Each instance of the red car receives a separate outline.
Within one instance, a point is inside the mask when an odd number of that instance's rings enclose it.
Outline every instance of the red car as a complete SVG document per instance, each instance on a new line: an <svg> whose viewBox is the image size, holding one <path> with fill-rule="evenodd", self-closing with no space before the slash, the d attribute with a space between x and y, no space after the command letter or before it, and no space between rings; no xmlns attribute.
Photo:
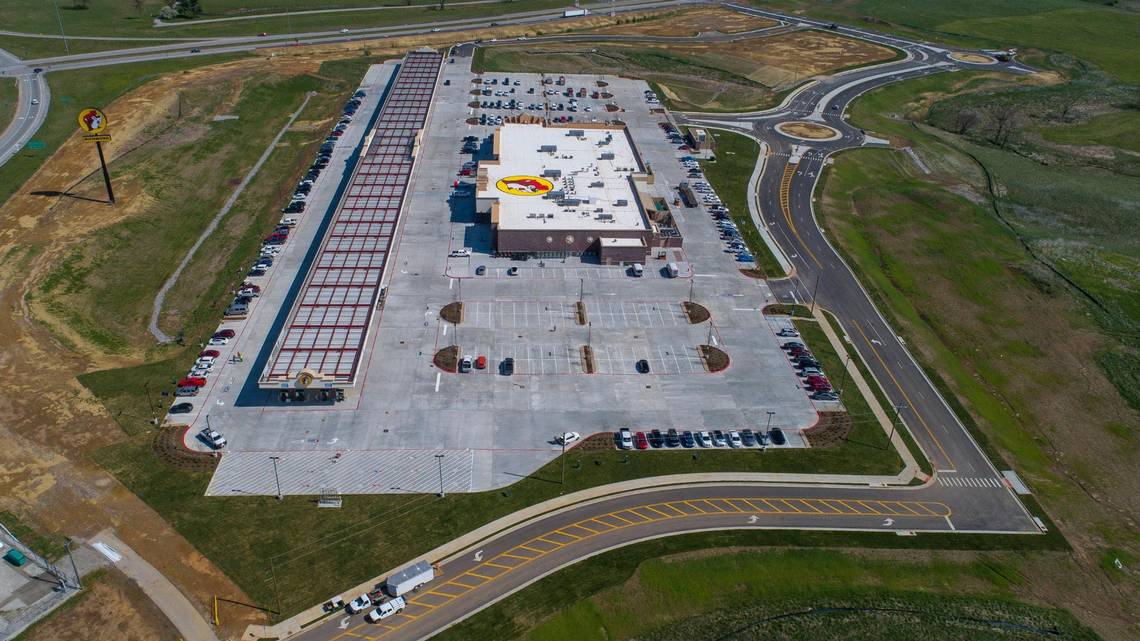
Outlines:
<svg viewBox="0 0 1140 641"><path fill-rule="evenodd" d="M199 353L198 357L200 358L205 357L209 357L216 358L220 357L220 352L217 350L209 349L203 351Z"/></svg>
<svg viewBox="0 0 1140 641"><path fill-rule="evenodd" d="M176 387L202 387L206 385L207 381L206 377L185 377L178 381Z"/></svg>
<svg viewBox="0 0 1140 641"><path fill-rule="evenodd" d="M231 329L224 329L220 330L213 335L213 338L234 338L236 335L235 331Z"/></svg>
<svg viewBox="0 0 1140 641"><path fill-rule="evenodd" d="M815 375L807 377L806 381L810 388L816 391L830 391L832 387L829 381L825 377Z"/></svg>
<svg viewBox="0 0 1140 641"><path fill-rule="evenodd" d="M486 369L487 360L486 356L480 355L475 359L475 365L476 369Z"/></svg>
<svg viewBox="0 0 1140 641"><path fill-rule="evenodd" d="M636 448L640 450L644 450L649 448L649 443L647 437L645 433L640 431L635 434L635 438L634 440Z"/></svg>

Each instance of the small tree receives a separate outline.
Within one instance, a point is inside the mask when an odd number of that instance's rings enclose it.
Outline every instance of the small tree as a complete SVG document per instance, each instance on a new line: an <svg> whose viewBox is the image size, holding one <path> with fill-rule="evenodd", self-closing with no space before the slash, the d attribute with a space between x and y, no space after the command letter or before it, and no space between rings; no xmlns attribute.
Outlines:
<svg viewBox="0 0 1140 641"><path fill-rule="evenodd" d="M159 12L158 17L163 20L172 20L178 17L178 13L177 10L170 6L163 6Z"/></svg>
<svg viewBox="0 0 1140 641"><path fill-rule="evenodd" d="M89 0L73 0L72 5L73 9L81 10L85 10L89 8Z"/></svg>
<svg viewBox="0 0 1140 641"><path fill-rule="evenodd" d="M1018 121L1018 114L1015 108L1011 105L1006 104L1004 105L997 105L992 108L990 114L993 125L993 134L991 138L991 142L1001 147L1005 146L1016 128Z"/></svg>
<svg viewBox="0 0 1140 641"><path fill-rule="evenodd" d="M962 135L966 135L978 122L980 118L979 114L972 109L961 109L955 114L954 121L954 127L957 134Z"/></svg>

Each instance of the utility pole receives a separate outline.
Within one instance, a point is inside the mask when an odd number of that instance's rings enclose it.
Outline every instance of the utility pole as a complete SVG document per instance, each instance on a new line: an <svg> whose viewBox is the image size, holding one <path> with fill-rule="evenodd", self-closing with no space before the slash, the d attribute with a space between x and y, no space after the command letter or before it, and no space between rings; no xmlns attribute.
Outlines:
<svg viewBox="0 0 1140 641"><path fill-rule="evenodd" d="M272 461L276 486L277 490L277 501L283 501L283 496L279 479L278 470L278 464L279 456L269 456L270 460Z"/></svg>
<svg viewBox="0 0 1140 641"><path fill-rule="evenodd" d="M445 497L442 470L442 461L445 455L443 454L436 454L435 457L438 461L439 477L440 488L439 490L438 497L443 498Z"/></svg>
<svg viewBox="0 0 1140 641"><path fill-rule="evenodd" d="M896 422L900 420L901 409L908 407L905 404L899 403L895 405L895 409L896 413L894 419L891 423L891 431L889 435L888 440L887 448L889 449L896 427Z"/></svg>
<svg viewBox="0 0 1140 641"><path fill-rule="evenodd" d="M59 9L57 0L53 0L53 4L58 23L65 48L65 54L70 55L69 45L68 43Z"/></svg>
<svg viewBox="0 0 1140 641"><path fill-rule="evenodd" d="M65 542L65 548L71 564L75 578L75 585L76 589L82 589L81 579L73 556L71 550L72 539L68 538Z"/></svg>
<svg viewBox="0 0 1140 641"><path fill-rule="evenodd" d="M695 281L691 277L690 282L689 294L688 299L691 304L693 301L693 292Z"/></svg>

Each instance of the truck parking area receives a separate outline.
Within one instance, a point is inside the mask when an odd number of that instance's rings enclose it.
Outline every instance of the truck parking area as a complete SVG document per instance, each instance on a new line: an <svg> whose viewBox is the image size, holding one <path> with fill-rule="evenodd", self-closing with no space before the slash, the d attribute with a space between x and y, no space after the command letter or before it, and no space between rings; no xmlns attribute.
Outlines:
<svg viewBox="0 0 1140 641"><path fill-rule="evenodd" d="M790 368L776 329L759 311L773 298L764 282L743 277L704 210L671 207L685 239L684 248L646 256L644 274L636 277L628 265L600 265L578 256L517 260L491 255L488 225L475 219L472 190L454 184L468 156L459 148L467 135L487 140L495 126L469 123L472 79L469 56L445 57L426 125L420 136L400 218L385 260L382 296L372 317L356 386L345 390L342 402L309 394L304 399L257 387L276 339L310 266L306 258L341 194L336 186L315 185L307 217L299 223L248 318L233 324L238 334L229 347L243 359L225 364L196 403L190 435L209 424L229 441L208 494L275 494L273 460L285 494L419 492L438 491L441 472L447 491L479 491L507 485L559 455L553 436L570 431L588 434L618 430L736 430L755 427L773 411L772 425L784 429L790 446L804 445L797 432L816 423L818 409ZM589 112L592 118L620 117L655 175L654 195L672 203L686 172L675 146L661 136L662 114L644 99L644 82L607 76L608 90L621 113ZM485 356L485 366L462 374L442 371L431 362L437 350L455 344L462 355ZM702 343L719 347L732 358L726 371L710 374L697 349ZM691 298L710 310L711 322L691 324L681 304ZM440 318L440 309L452 302L464 303L463 321L456 326ZM568 86L594 87L598 77L566 76ZM541 86L541 78L510 73L512 83ZM593 353L594 373L588 373L583 359L586 344ZM578 300L585 306L586 324L579 324ZM469 256L450 256L458 248L472 248ZM670 261L679 266L675 277L665 267ZM343 138L364 136L354 127Z"/></svg>

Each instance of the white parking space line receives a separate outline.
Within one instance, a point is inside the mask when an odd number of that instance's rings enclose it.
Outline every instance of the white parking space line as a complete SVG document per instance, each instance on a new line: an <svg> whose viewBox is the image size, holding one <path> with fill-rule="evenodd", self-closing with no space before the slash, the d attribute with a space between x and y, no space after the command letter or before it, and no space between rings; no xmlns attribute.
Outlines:
<svg viewBox="0 0 1140 641"><path fill-rule="evenodd" d="M689 324L680 304L673 302L626 302L592 301L587 303L587 315L590 322L596 327L609 328L654 327L669 327Z"/></svg>

